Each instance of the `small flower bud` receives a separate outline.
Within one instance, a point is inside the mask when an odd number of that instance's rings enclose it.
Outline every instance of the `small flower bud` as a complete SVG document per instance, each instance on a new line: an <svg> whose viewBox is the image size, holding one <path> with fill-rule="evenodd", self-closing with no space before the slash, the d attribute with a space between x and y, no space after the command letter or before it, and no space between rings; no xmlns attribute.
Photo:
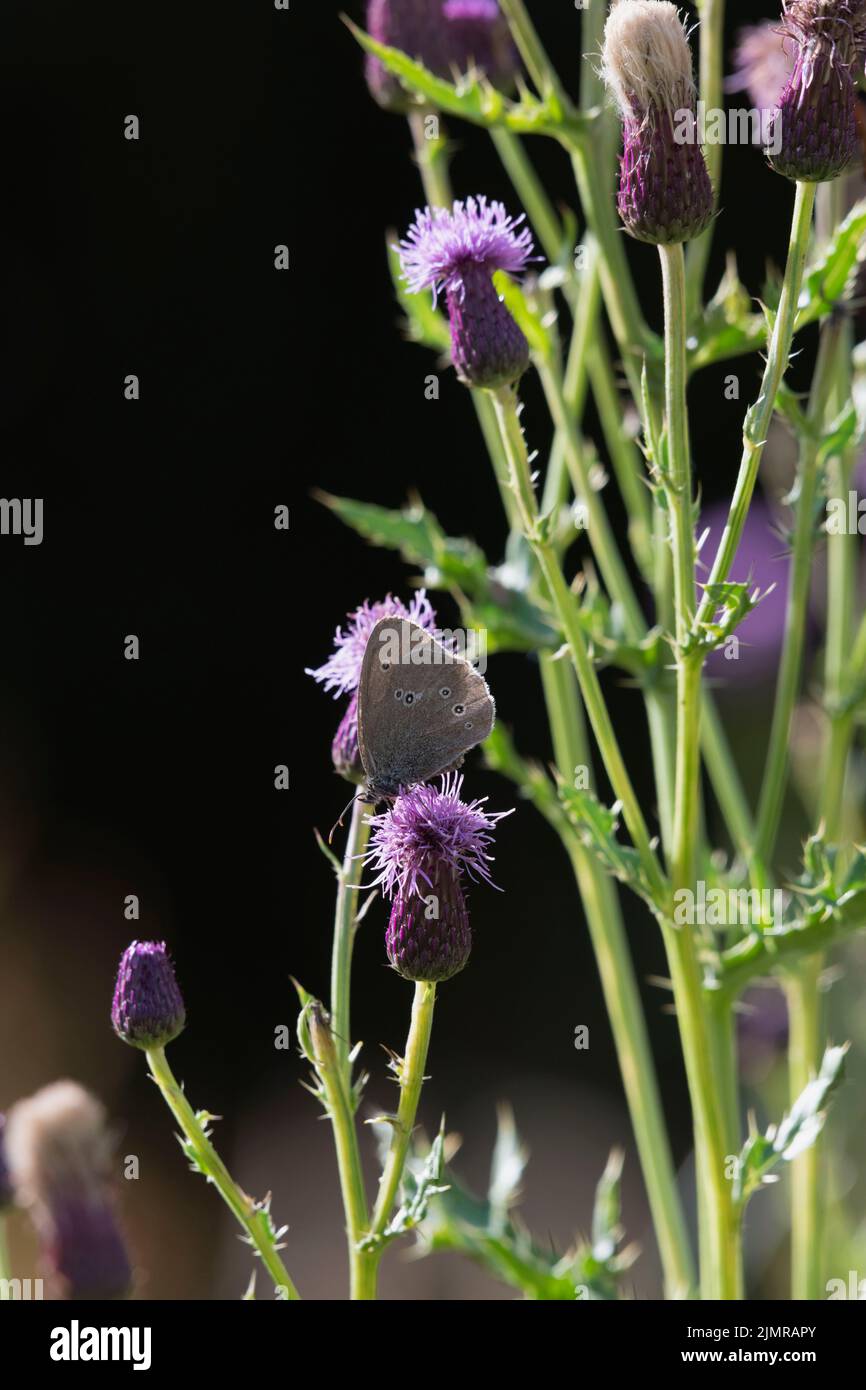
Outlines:
<svg viewBox="0 0 866 1390"><path fill-rule="evenodd" d="M42 1245L50 1276L58 1280L62 1295L70 1299L107 1299L125 1296L131 1290L132 1276L127 1251L116 1220L109 1179L112 1160L112 1141L106 1127L105 1110L98 1100L74 1082L62 1081L51 1085L13 1106L8 1118L6 1144L9 1167L19 1201L30 1208Z"/></svg>
<svg viewBox="0 0 866 1390"><path fill-rule="evenodd" d="M696 95L692 72L692 58L683 23L675 6L667 0L615 0L606 23L602 59L602 75L616 99L622 116L624 148L620 161L618 210L626 230L636 239L656 244L682 243L701 234L713 217L713 190L696 132Z"/></svg>
<svg viewBox="0 0 866 1390"><path fill-rule="evenodd" d="M767 157L773 170L795 181L818 182L833 180L849 166L858 152L854 71L863 67L866 38L866 7L861 0L794 0L785 7L781 33L795 45L794 66L774 113L769 134Z"/></svg>
<svg viewBox="0 0 866 1390"><path fill-rule="evenodd" d="M366 26L369 33L377 42L396 48L422 63L433 75L451 79L455 72L466 72L473 66L484 72L495 86L510 87L519 68L519 59L497 0L368 0ZM413 98L375 55L367 55L365 70L367 82L374 99L388 111L405 112L412 106Z"/></svg>
<svg viewBox="0 0 866 1390"><path fill-rule="evenodd" d="M164 943L134 941L125 951L120 961L112 1006L112 1024L117 1035L127 1043L144 1049L163 1047L179 1035L186 1022L185 1007L167 951Z"/></svg>

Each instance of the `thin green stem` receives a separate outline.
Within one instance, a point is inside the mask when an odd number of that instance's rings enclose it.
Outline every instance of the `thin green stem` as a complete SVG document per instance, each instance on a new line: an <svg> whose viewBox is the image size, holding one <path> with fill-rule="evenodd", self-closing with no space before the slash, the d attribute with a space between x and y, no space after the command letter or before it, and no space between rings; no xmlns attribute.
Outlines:
<svg viewBox="0 0 866 1390"><path fill-rule="evenodd" d="M723 70L724 0L698 0L699 20L698 32L699 46L699 96L707 112L723 109L722 74ZM699 311L702 303L703 287L714 227L713 222L701 235L689 243L687 259L687 295L688 317L690 322ZM711 142L704 146L703 152L713 188L714 198L718 204L721 177L722 143Z"/></svg>
<svg viewBox="0 0 866 1390"><path fill-rule="evenodd" d="M300 1297L279 1255L267 1208L257 1203L237 1185L208 1137L202 1124L187 1100L183 1090L174 1077L162 1047L154 1047L145 1051L151 1073L163 1096L181 1128L189 1146L189 1152L202 1174L212 1181L237 1220L244 1229L252 1246L256 1249L275 1286L287 1300L296 1300Z"/></svg>
<svg viewBox="0 0 866 1390"><path fill-rule="evenodd" d="M560 624L571 652L585 706L614 792L622 805L623 818L630 833L651 889L661 904L666 900L666 886L637 797L627 771L594 667L588 653L578 617L575 597L565 580L553 547L540 528L536 498L533 490L525 442L518 417L516 395L509 389L503 389L494 396L505 451L509 460L513 486L524 533L537 558Z"/></svg>
<svg viewBox="0 0 866 1390"><path fill-rule="evenodd" d="M360 861L365 851L370 831L366 819L371 808L357 796L353 801L350 827L338 883L331 965L331 1024L340 1065L348 1072L348 1055L351 1049L350 1007L351 963L356 924L358 892L360 887L361 865Z"/></svg>
<svg viewBox="0 0 866 1390"><path fill-rule="evenodd" d="M11 1298L11 1294L8 1290L7 1283L12 1277L12 1273L7 1235L7 1222L5 1213L0 1210L0 1299L4 1300Z"/></svg>
<svg viewBox="0 0 866 1390"><path fill-rule="evenodd" d="M340 1184L345 1214L350 1273L350 1295L353 1300L361 1297L365 1284L365 1269L363 1256L359 1247L368 1225L367 1203L359 1152L349 1065L339 1052L333 1024L317 1001L310 1003L307 1023L310 1045L310 1055L322 1086L324 1105L332 1124Z"/></svg>
<svg viewBox="0 0 866 1390"><path fill-rule="evenodd" d="M408 119L416 160L428 202L431 207L451 207L452 199L448 169L448 147L441 116L423 107L411 110ZM431 137L426 123L431 114L436 122L435 128L439 133Z"/></svg>
<svg viewBox="0 0 866 1390"><path fill-rule="evenodd" d="M436 992L436 984L429 982L417 982L415 988L410 1025L405 1054L398 1071L400 1097L397 1115L391 1121L391 1138L363 1256L364 1269L360 1297L367 1299L375 1298L377 1270L384 1246L380 1238L385 1234L399 1190L415 1124L431 1035Z"/></svg>
<svg viewBox="0 0 866 1390"><path fill-rule="evenodd" d="M519 136L507 129L499 127L490 130L491 140L513 185L519 196L533 228L550 263L556 265L565 251L562 226Z"/></svg>
<svg viewBox="0 0 866 1390"><path fill-rule="evenodd" d="M560 829L577 880L600 978L656 1232L668 1298L688 1298L694 1283L694 1271L685 1219L679 1194L639 990L630 954L616 887L568 826ZM564 781L573 778L578 767L589 767L589 753L573 668L546 653L541 658L542 679L558 770Z"/></svg>
<svg viewBox="0 0 866 1390"><path fill-rule="evenodd" d="M691 625L695 591L695 556L691 474L686 407L686 337L685 270L682 246L660 247L664 299L667 456L664 483L672 527L677 683L676 786L671 871L673 891L693 894L700 819L700 716L701 662L686 646ZM688 924L677 929L667 922L663 926L694 1119L696 1163L701 1209L701 1265L702 1293L705 1297L740 1298L742 1289L739 1231L726 1172L734 1086L729 1048L725 1044L727 1021L721 1011L710 1017L705 1010L701 976L693 931Z"/></svg>
<svg viewBox="0 0 866 1390"><path fill-rule="evenodd" d="M791 1297L795 1300L817 1300L823 1297L821 1249L820 1146L815 1142L791 1163ZM819 983L823 957L815 956L802 963L796 974L786 981L789 1021L789 1093L792 1104L816 1073L816 1058L820 1057L822 1044L821 1005Z"/></svg>
<svg viewBox="0 0 866 1390"><path fill-rule="evenodd" d="M758 400L747 413L744 428L744 444L740 467L728 517L696 619L696 627L711 619L716 606L709 587L726 581L740 541L775 406L777 392L788 363L800 290L808 247L816 184L797 182L787 261L780 300L773 326Z"/></svg>
<svg viewBox="0 0 866 1390"><path fill-rule="evenodd" d="M831 322L822 333L808 408L809 434L802 439L797 481L796 518L782 653L777 682L772 724L757 817L755 851L762 860L771 861L777 836L788 775L788 749L793 713L801 678L814 539L815 518L814 513L819 477L819 453L820 431L825 415L837 354L840 330L839 324Z"/></svg>

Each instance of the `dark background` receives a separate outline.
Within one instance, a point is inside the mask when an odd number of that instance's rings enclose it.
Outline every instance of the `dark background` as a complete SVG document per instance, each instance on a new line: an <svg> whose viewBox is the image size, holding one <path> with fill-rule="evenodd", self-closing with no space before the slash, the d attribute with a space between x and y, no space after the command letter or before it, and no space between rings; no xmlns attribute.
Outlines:
<svg viewBox="0 0 866 1390"><path fill-rule="evenodd" d="M59 1075L73 1075L102 1095L143 1175L122 1194L148 1297L237 1296L249 1266L214 1195L187 1173L141 1058L114 1039L107 1019L116 958L133 935L168 939L187 1001L190 1023L170 1054L194 1104L224 1115L216 1136L237 1178L256 1194L273 1187L275 1214L291 1226L286 1260L304 1293L342 1297L341 1219L333 1160L297 1055L274 1050L274 1029L297 1014L289 974L326 996L334 881L312 833L328 830L349 794L330 769L329 742L342 710L302 673L326 658L335 626L363 599L409 593L412 576L393 555L365 548L309 496L313 486L397 507L416 488L450 533L472 535L495 562L503 545L500 510L466 390L445 370L438 403L423 399L430 355L403 341L383 253L388 228L405 229L422 199L404 121L381 112L366 95L359 52L333 5L297 0L288 14L259 7L7 3L0 31L0 125L3 147L0 439L4 495L45 497L43 546L0 537L0 886L2 894L0 1108ZM591 1192L612 1143L627 1144L626 1228L648 1246L635 1283L655 1291L654 1254L595 967L564 853L533 811L524 805L498 832L497 892L473 891L474 959L441 992L422 1117L434 1126L442 1109L464 1137L463 1173L483 1185L498 1099L511 1098L532 1149L525 1213L540 1237L561 1245L589 1225ZM733 245L745 284L759 291L768 259L783 258L792 192L753 149L730 150L708 283L713 286ZM364 1039L372 1108L391 1103L380 1044L402 1048L412 989L384 967L382 905L373 907L357 942L353 1036ZM702 373L692 387L694 467L705 498L729 496L738 462L742 415L761 364L742 361L742 402L724 401L721 370ZM534 662L497 657L488 674L500 712L526 754L550 757ZM658 988L645 994L677 1160L688 1156L687 1107L675 1027ZM384 1289L393 1297L499 1296L493 1286L448 1261L406 1266L392 1255ZM482 131L457 130L455 191L516 200ZM580 17L568 2L530 5L568 86L577 93ZM651 794L639 696L608 681L618 730L644 800ZM660 941L652 923L626 903L638 974L665 973ZM566 156L549 142L530 147L557 201L575 202ZM661 299L654 249L629 247L648 317L658 325ZM500 810L515 803L513 789L483 771L476 753L467 766L467 790ZM527 431L544 456L546 423L536 383L527 379ZM134 891L143 902L140 924L123 920L123 896ZM764 16L762 6L733 5L730 25ZM277 763L291 765L291 793L272 789ZM273 531L273 508L291 505L291 532ZM126 373L141 376L141 401L122 399ZM291 246L291 271L274 271L274 245ZM140 662L122 659L127 633L141 637ZM122 138L127 113L141 117L140 141ZM590 1051L573 1050L576 1025L590 1025ZM456 610L439 598L439 620L450 627Z"/></svg>

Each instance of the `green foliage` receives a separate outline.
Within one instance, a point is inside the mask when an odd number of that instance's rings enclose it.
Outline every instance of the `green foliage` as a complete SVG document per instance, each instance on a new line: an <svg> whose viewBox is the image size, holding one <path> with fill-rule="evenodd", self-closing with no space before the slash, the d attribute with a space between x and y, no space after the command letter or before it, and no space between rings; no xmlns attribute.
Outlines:
<svg viewBox="0 0 866 1390"><path fill-rule="evenodd" d="M766 313L755 312L751 307L752 299L739 279L734 258L729 258L725 273L716 292L696 324L692 326L689 343L689 369L694 371L714 363L761 350L766 345L778 302L779 284L777 279L770 280L762 292ZM854 206L821 251L813 259L804 276L795 327L797 331L831 313L836 304L849 292L866 226L866 199L861 199Z"/></svg>
<svg viewBox="0 0 866 1390"><path fill-rule="evenodd" d="M607 871L646 901L655 912L658 907L653 889L647 877L637 850L629 846L623 846L617 837L620 807L618 802L611 808L604 806L593 792L561 784L559 788L559 796L568 818L584 844L595 853Z"/></svg>
<svg viewBox="0 0 866 1390"><path fill-rule="evenodd" d="M469 72L454 83L435 76L422 63L411 58L398 49L379 43L348 19L346 23L361 46L368 52L379 58L388 71L398 78L407 91L438 111L487 128L503 127L516 133L552 136L570 147L586 136L592 121L573 112L565 113L553 91L542 100L524 91L519 101L512 101L497 90L478 72Z"/></svg>
<svg viewBox="0 0 866 1390"><path fill-rule="evenodd" d="M763 1186L778 1179L772 1171L780 1161L791 1161L814 1143L824 1127L829 1101L844 1077L844 1060L848 1049L846 1045L826 1048L818 1076L809 1082L780 1123L769 1127L764 1135L753 1130L741 1151L733 1184L733 1197L743 1208L753 1193Z"/></svg>
<svg viewBox="0 0 866 1390"><path fill-rule="evenodd" d="M636 1251L621 1248L622 1232L619 1223L619 1188L623 1156L613 1153L597 1188L592 1224L592 1239L561 1255L536 1243L514 1212L527 1162L527 1153L519 1138L509 1108L501 1107L487 1195L484 1199L474 1196L449 1172L447 1189L438 1195L419 1231L419 1248L425 1255L440 1250L456 1250L480 1264L493 1278L521 1292L526 1299L537 1301L590 1301L618 1299L622 1275L632 1264ZM409 1162L416 1169L427 1160L417 1153Z"/></svg>
<svg viewBox="0 0 866 1390"><path fill-rule="evenodd" d="M686 649L690 651L699 646L705 654L723 645L729 639L744 620L773 589L761 591L747 582L728 582L704 585L705 592L713 601L713 618L701 624L697 636L692 638Z"/></svg>

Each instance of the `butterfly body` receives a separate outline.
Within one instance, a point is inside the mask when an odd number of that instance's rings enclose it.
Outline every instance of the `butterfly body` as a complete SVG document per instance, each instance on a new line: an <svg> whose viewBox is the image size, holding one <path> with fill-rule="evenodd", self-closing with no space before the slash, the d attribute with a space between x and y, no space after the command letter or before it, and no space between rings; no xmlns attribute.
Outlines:
<svg viewBox="0 0 866 1390"><path fill-rule="evenodd" d="M494 724L495 706L487 684L471 664L408 618L382 618L375 625L367 642L358 691L358 740L367 784L362 793L364 801L394 800L402 791L458 767L467 751L488 736Z"/></svg>

